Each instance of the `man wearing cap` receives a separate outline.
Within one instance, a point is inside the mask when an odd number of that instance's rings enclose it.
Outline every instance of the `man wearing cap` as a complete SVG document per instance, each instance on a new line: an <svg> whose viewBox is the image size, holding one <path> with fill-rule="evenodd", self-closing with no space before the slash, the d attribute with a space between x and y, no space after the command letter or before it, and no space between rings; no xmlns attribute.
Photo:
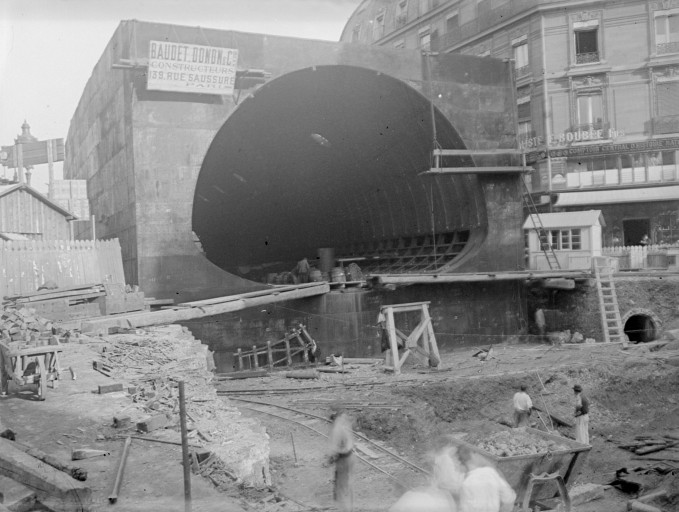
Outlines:
<svg viewBox="0 0 679 512"><path fill-rule="evenodd" d="M530 396L526 393L527 387L525 384L521 384L520 391L516 392L513 397L514 413L514 423L516 428L530 425L529 424L529 418L533 405Z"/></svg>
<svg viewBox="0 0 679 512"><path fill-rule="evenodd" d="M577 383L573 388L576 400L575 410L576 428L576 441L580 443L589 445L589 401L582 393L582 387Z"/></svg>

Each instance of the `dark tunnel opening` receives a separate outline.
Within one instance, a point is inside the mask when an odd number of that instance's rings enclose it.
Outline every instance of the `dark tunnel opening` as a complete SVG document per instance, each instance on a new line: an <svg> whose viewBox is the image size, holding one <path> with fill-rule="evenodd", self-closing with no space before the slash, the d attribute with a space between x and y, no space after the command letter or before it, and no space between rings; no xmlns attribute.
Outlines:
<svg viewBox="0 0 679 512"><path fill-rule="evenodd" d="M315 262L319 248L334 248L336 256L367 256L361 264L369 269L399 272L441 270L463 252L473 233L483 231L487 223L483 195L475 176L420 175L430 168L431 151L434 144L430 101L404 82L372 70L346 66L320 66L291 73L269 82L235 109L215 137L205 157L196 186L193 210L193 227L209 260L224 269L257 281L267 273L289 270L304 256ZM436 139L443 148L458 149L466 147L456 130L439 110L435 109ZM458 165L473 165L470 160L459 158Z"/></svg>
<svg viewBox="0 0 679 512"><path fill-rule="evenodd" d="M624 331L631 342L639 343L640 342L645 343L656 339L656 327L654 321L650 316L642 314L637 314L629 317L624 326Z"/></svg>

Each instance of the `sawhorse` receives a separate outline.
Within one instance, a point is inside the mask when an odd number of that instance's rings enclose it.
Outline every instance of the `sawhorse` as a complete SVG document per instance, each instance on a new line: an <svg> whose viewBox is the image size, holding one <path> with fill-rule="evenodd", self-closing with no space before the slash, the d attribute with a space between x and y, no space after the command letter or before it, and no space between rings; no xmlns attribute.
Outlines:
<svg viewBox="0 0 679 512"><path fill-rule="evenodd" d="M13 349L4 343L0 343L0 390L4 395L8 389L8 383L11 379L16 385L21 386L36 384L38 399L45 400L47 382L51 380L53 388L57 388L60 372L58 353L63 350L55 338L55 344L18 349ZM35 364L29 376L25 374L30 362Z"/></svg>
<svg viewBox="0 0 679 512"><path fill-rule="evenodd" d="M440 363L440 357L428 307L430 302L411 303L388 305L381 306L380 313L386 323L383 327L387 331L390 349L393 360L393 372L399 375L401 367L409 355L414 351L427 358L430 366L437 368ZM420 311L420 321L410 334L406 335L395 326L395 314L400 313L415 312ZM399 355L398 346L399 338L403 343L403 353Z"/></svg>

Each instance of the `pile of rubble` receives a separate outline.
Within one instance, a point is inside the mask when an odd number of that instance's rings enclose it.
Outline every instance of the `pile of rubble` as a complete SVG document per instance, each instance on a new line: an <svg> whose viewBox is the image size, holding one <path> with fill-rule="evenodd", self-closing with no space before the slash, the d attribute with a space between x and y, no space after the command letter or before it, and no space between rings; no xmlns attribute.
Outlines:
<svg viewBox="0 0 679 512"><path fill-rule="evenodd" d="M254 420L242 417L239 411L218 397L212 382L214 363L207 347L193 337L187 329L176 324L144 330L137 329L130 333L110 335L102 338L106 343L100 347L99 360L92 361L94 368L112 379L125 382L116 389L128 388L133 403L114 414L114 425L167 437L178 436L179 413L178 382L184 380L189 434L190 442L201 447L204 452L211 455L203 460L195 460L195 471L208 476L218 486L234 480L254 485L269 485L271 480L268 467L269 449L268 437L263 427Z"/></svg>
<svg viewBox="0 0 679 512"><path fill-rule="evenodd" d="M493 434L488 438L477 443L477 446L487 452L500 457L507 457L523 455L528 455L559 451L570 449L567 445L560 444L553 440L546 440L531 434L523 429L514 429L510 431L504 431Z"/></svg>

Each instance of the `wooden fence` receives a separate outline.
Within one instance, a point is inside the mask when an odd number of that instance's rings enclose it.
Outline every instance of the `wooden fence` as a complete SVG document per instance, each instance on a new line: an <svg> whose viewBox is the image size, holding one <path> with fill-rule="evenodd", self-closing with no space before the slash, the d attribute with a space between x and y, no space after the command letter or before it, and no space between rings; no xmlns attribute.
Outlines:
<svg viewBox="0 0 679 512"><path fill-rule="evenodd" d="M673 269L677 264L676 258L679 253L679 247L668 245L659 245L653 244L644 246L640 245L636 246L622 246L604 247L602 250L602 256L615 257L618 261L619 269L624 270L647 269Z"/></svg>
<svg viewBox="0 0 679 512"><path fill-rule="evenodd" d="M58 287L65 287L86 284L125 284L120 245L118 239L90 241L46 241L40 240L18 241L0 241L0 297L13 296L34 292L47 281L54 281Z"/></svg>

